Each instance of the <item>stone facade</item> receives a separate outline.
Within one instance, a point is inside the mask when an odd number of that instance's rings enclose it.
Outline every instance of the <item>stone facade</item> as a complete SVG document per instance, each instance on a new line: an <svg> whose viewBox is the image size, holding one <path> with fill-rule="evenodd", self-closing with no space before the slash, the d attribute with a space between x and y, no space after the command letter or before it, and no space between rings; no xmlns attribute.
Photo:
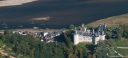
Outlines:
<svg viewBox="0 0 128 58"><path fill-rule="evenodd" d="M91 29L93 30L89 29L86 29L88 28L84 26L84 24L82 24L82 26L79 28L75 28L74 41L74 45L76 45L81 42L89 42L95 44L97 44L99 40L105 40L105 36L104 29L106 28L106 24L102 25L102 24L99 25L97 29Z"/></svg>

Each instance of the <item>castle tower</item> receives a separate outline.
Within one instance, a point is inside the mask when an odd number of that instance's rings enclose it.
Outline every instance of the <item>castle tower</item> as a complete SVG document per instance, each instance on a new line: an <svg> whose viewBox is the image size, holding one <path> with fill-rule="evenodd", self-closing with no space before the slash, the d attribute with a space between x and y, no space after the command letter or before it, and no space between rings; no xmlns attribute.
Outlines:
<svg viewBox="0 0 128 58"><path fill-rule="evenodd" d="M93 28L92 34L94 35L95 32Z"/></svg>
<svg viewBox="0 0 128 58"><path fill-rule="evenodd" d="M106 22L105 24L104 22L103 29L102 31L101 29L100 40L105 40L105 35L106 37L105 33L104 29L105 29L107 25L106 26Z"/></svg>
<svg viewBox="0 0 128 58"><path fill-rule="evenodd" d="M76 29L75 27L75 29L74 40L74 45L77 45L79 42L79 35Z"/></svg>
<svg viewBox="0 0 128 58"><path fill-rule="evenodd" d="M78 34L74 34L74 45L77 45L79 42L79 35Z"/></svg>
<svg viewBox="0 0 128 58"><path fill-rule="evenodd" d="M108 27L107 26L106 22L105 24L104 22L104 28Z"/></svg>
<svg viewBox="0 0 128 58"><path fill-rule="evenodd" d="M98 32L97 30L98 34L99 36L101 32L101 25L102 27L101 23L98 28Z"/></svg>
<svg viewBox="0 0 128 58"><path fill-rule="evenodd" d="M92 34L92 43L95 44L95 34Z"/></svg>
<svg viewBox="0 0 128 58"><path fill-rule="evenodd" d="M87 31L87 27L84 27L83 30L85 33Z"/></svg>
<svg viewBox="0 0 128 58"><path fill-rule="evenodd" d="M83 25L82 23L82 28L85 27L84 23Z"/></svg>

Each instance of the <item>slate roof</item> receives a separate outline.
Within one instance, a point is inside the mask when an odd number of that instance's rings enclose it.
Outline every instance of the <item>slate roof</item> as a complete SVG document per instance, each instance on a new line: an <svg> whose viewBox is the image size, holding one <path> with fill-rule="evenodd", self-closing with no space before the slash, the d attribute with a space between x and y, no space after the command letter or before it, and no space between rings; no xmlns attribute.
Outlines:
<svg viewBox="0 0 128 58"><path fill-rule="evenodd" d="M87 28L82 26L81 28L75 30L76 33L80 35L86 36L90 36L94 35L95 36L104 35L105 34L104 31L105 27L106 29L106 25L102 25L100 24L97 30L92 30L89 32L88 33L86 29L84 28ZM86 32L84 31L86 30ZM93 32L94 32L94 33L93 34Z"/></svg>

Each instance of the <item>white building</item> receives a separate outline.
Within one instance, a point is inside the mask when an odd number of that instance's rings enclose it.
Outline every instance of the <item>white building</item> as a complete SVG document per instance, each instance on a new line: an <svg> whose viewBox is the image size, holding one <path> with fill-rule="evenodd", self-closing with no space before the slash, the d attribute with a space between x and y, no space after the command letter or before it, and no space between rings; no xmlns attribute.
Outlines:
<svg viewBox="0 0 128 58"><path fill-rule="evenodd" d="M87 27L83 26L85 25L83 23L82 26L80 28L76 29L75 28L74 41L74 45L76 45L81 42L90 42L94 44L97 44L99 40L105 40L105 36L104 29L106 28L106 24L102 25L100 24L98 28L94 30L95 29L91 30L88 30Z"/></svg>

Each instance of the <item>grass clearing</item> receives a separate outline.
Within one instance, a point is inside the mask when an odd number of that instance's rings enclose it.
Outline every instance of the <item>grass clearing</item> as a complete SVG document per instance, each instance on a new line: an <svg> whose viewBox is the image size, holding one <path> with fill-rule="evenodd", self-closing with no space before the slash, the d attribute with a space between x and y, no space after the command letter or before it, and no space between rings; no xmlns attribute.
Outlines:
<svg viewBox="0 0 128 58"><path fill-rule="evenodd" d="M128 47L128 39L122 39L114 42L115 46L120 47Z"/></svg>
<svg viewBox="0 0 128 58"><path fill-rule="evenodd" d="M119 48L115 49L117 52L124 56L127 56L128 58L128 49L122 49Z"/></svg>
<svg viewBox="0 0 128 58"><path fill-rule="evenodd" d="M128 39L119 39L121 40L117 40L111 43L115 46L108 47L111 49L108 49L109 53L108 51L109 56L120 56L117 54L120 54L125 57L128 57L128 47L127 49L128 45ZM117 53L115 53L116 50Z"/></svg>

